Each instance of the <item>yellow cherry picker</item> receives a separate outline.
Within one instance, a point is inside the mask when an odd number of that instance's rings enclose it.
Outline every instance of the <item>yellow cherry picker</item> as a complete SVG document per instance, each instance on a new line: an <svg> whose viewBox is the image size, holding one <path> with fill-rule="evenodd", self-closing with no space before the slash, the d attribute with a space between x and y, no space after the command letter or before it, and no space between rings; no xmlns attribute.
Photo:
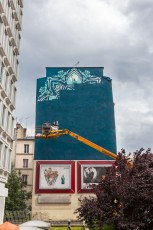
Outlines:
<svg viewBox="0 0 153 230"><path fill-rule="evenodd" d="M67 129L59 129L58 121L57 121L52 124L48 122L43 123L42 127L36 129L35 139L48 139L57 138L63 135L68 135L87 145L96 150L106 155L115 160L116 158L117 160L117 155L106 149L96 144L81 136Z"/></svg>

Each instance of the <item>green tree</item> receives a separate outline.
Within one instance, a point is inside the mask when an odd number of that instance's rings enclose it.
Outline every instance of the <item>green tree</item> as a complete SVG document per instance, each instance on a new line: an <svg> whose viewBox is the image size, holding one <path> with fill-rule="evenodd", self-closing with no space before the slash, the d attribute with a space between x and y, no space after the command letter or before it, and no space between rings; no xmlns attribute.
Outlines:
<svg viewBox="0 0 153 230"><path fill-rule="evenodd" d="M6 185L6 186L8 189L8 197L6 199L5 206L5 210L14 211L22 211L28 208L26 202L27 200L31 198L31 192L27 192L25 189L25 184L22 180L22 178L18 175L14 169L13 169L9 175L8 177L8 181Z"/></svg>
<svg viewBox="0 0 153 230"><path fill-rule="evenodd" d="M93 187L93 191L95 194L95 196L86 197L81 200L80 207L76 211L80 220L84 220L90 226L97 226L101 229L105 224L113 224L119 230L146 230L153 229L153 155L149 149L145 152L141 149L133 154L133 160L131 165L129 162L129 154L127 157L124 150L122 152L118 153L118 157L113 166L109 169L99 185Z"/></svg>

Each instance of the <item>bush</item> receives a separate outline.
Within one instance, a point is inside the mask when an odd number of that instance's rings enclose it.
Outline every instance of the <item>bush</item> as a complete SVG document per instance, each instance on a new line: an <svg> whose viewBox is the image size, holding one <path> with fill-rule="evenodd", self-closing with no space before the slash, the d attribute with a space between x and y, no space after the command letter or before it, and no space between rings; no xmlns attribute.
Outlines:
<svg viewBox="0 0 153 230"><path fill-rule="evenodd" d="M104 225L102 229L103 230L115 230L115 225L113 224L109 225Z"/></svg>

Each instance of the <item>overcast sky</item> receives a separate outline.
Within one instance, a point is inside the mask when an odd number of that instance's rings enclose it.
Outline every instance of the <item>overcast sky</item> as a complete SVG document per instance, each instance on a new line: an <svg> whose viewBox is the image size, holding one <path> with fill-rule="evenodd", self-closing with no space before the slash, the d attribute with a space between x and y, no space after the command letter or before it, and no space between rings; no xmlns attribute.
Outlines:
<svg viewBox="0 0 153 230"><path fill-rule="evenodd" d="M22 123L23 126L27 126L29 135L34 134L35 110L36 80L37 78L45 76L45 67L62 66L72 66L78 61L80 62L79 66L104 66L104 75L112 77L113 94L115 105L115 115L117 142L117 149L125 148L127 152L132 152L142 147L153 147L153 44L153 0L86 0L24 0L22 31L21 36L19 76L15 117L17 117L17 121Z"/></svg>

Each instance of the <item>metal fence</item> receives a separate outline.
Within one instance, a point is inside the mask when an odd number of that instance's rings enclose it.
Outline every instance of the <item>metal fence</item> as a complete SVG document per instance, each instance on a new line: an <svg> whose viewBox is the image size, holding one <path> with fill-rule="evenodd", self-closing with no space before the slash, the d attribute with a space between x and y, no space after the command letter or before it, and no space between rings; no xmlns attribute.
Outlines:
<svg viewBox="0 0 153 230"><path fill-rule="evenodd" d="M8 221L14 224L20 224L27 221L31 220L31 212L29 211L5 211L4 217L4 221Z"/></svg>

